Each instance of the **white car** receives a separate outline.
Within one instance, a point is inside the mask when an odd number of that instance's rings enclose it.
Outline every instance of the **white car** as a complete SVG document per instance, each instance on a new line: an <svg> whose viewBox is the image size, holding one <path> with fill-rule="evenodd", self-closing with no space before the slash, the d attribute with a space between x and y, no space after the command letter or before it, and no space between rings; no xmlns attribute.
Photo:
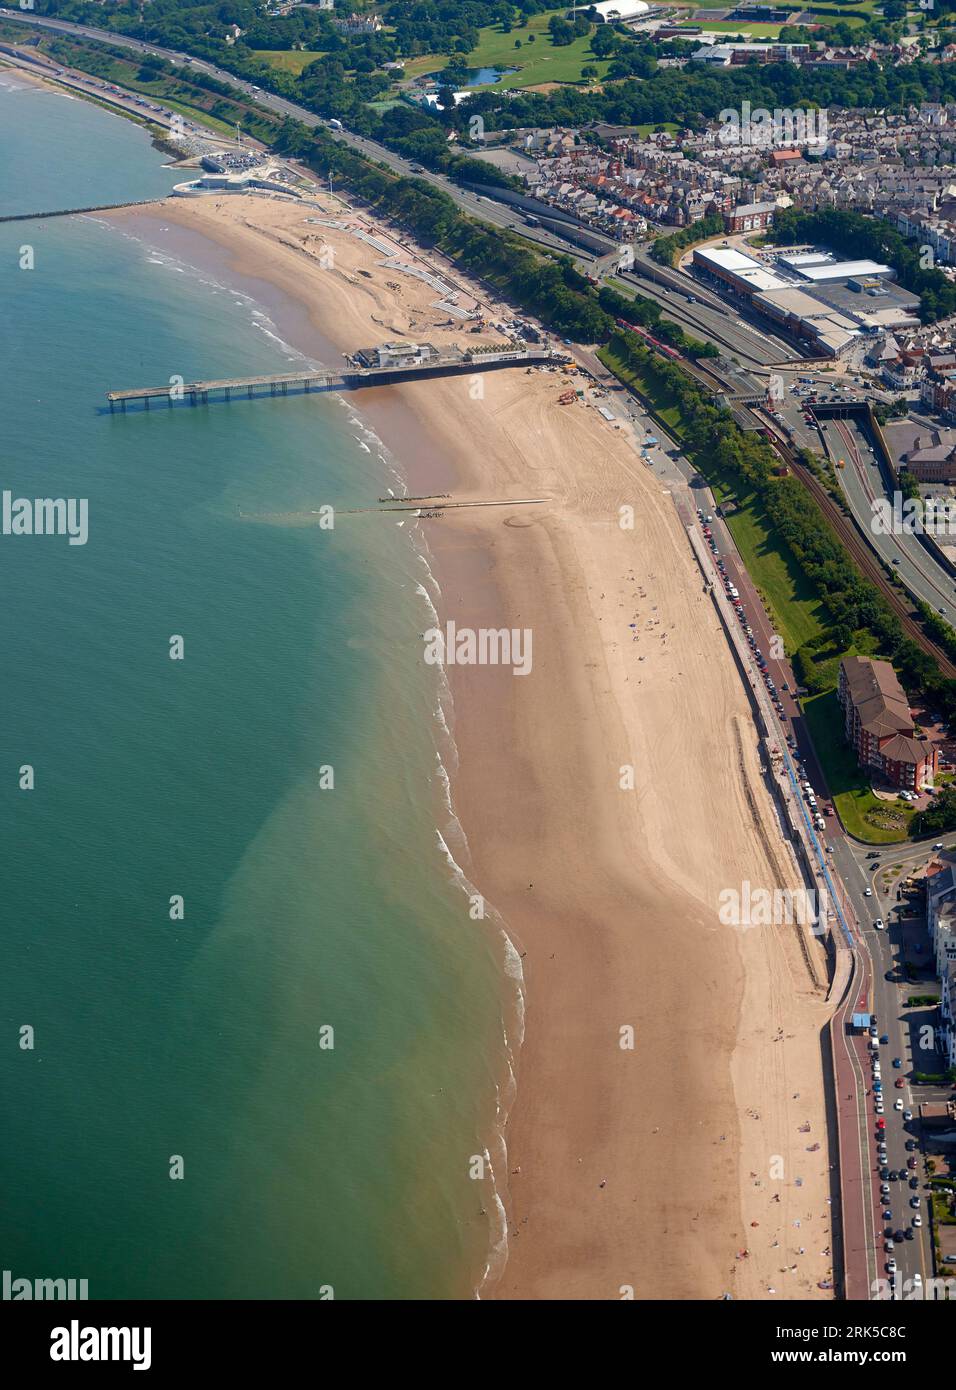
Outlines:
<svg viewBox="0 0 956 1390"><path fill-rule="evenodd" d="M870 887L866 887L864 891L864 896L868 897L872 897L872 890Z"/></svg>
<svg viewBox="0 0 956 1390"><path fill-rule="evenodd" d="M875 1113L878 1115L882 1115L885 1113L885 1109L883 1105L881 1100L878 1099L875 1104Z"/></svg>
<svg viewBox="0 0 956 1390"><path fill-rule="evenodd" d="M895 1258L890 1257L886 1263L886 1269L888 1273L896 1273L897 1266Z"/></svg>
<svg viewBox="0 0 956 1390"><path fill-rule="evenodd" d="M922 1280L920 1272L915 1272L912 1277L912 1286L914 1290L922 1289Z"/></svg>
<svg viewBox="0 0 956 1390"><path fill-rule="evenodd" d="M885 930L885 925L883 919L877 919L874 923L874 929L878 931Z"/></svg>
<svg viewBox="0 0 956 1390"><path fill-rule="evenodd" d="M903 1111L903 1103L902 1099L898 1098L894 1101L894 1110L899 1111Z"/></svg>
<svg viewBox="0 0 956 1390"><path fill-rule="evenodd" d="M913 1216L912 1221L912 1226L919 1229L922 1225L922 1220L921 1215L918 1213Z"/></svg>

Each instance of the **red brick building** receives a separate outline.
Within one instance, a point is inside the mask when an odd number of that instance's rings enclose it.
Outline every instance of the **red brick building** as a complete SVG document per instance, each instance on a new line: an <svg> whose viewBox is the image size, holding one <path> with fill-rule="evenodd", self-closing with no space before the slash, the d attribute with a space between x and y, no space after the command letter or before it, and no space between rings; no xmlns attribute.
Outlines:
<svg viewBox="0 0 956 1390"><path fill-rule="evenodd" d="M777 204L771 202L755 204L739 205L724 215L725 228L728 232L737 233L747 231L762 231L772 227Z"/></svg>
<svg viewBox="0 0 956 1390"><path fill-rule="evenodd" d="M937 767L938 756L935 746L929 741L915 737L915 728L906 697L893 668L889 662L853 656L844 659L840 667L838 695L845 717L846 739L855 750L859 766L871 768L893 786L915 792L932 783Z"/></svg>

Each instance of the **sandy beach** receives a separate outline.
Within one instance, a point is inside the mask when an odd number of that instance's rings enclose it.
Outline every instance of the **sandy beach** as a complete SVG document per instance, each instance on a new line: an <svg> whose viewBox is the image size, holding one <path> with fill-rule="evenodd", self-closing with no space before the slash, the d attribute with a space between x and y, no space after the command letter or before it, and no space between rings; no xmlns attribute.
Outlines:
<svg viewBox="0 0 956 1390"><path fill-rule="evenodd" d="M760 752L745 693L667 488L641 461L626 428L616 429L585 401L557 404L569 381L558 373L515 369L365 391L354 402L401 462L412 495L451 492L457 500L547 497L546 505L468 511L419 522L443 595L439 616L462 627L529 629L533 635L533 670L521 678L503 666L450 666L460 764L452 796L471 849L468 875L503 918L524 962L527 1014L517 1093L506 1130L509 1257L502 1277L481 1297L599 1299L830 1298L817 1284L832 1275L831 1180L820 1035L829 1014L822 951L811 941L812 975L797 926L740 929L718 922L719 893L747 882L766 888L799 886L760 773ZM137 235L200 234L227 252L231 269L290 301L289 341L334 367L339 354L393 339L458 344L504 340L492 325L510 313L445 262L436 263L464 312L478 305L485 325L479 335L441 306L441 292L385 255L369 219L325 198L321 210L253 196L169 201L132 220ZM633 530L618 524L622 505L634 508Z"/></svg>

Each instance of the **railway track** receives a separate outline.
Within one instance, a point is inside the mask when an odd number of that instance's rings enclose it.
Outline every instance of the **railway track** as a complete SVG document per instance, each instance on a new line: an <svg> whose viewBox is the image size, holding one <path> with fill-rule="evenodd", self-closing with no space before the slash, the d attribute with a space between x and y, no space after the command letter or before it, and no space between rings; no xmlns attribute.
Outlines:
<svg viewBox="0 0 956 1390"><path fill-rule="evenodd" d="M956 665L938 645L925 632L913 606L889 581L878 558L857 529L855 523L845 515L813 473L802 463L796 451L774 436L768 441L818 505L840 541L860 571L876 587L898 620L906 636L936 662L943 676L956 681ZM714 372L695 363L685 362L684 366L709 390L727 394L728 386ZM755 420L765 430L765 423L756 412L751 410Z"/></svg>
<svg viewBox="0 0 956 1390"><path fill-rule="evenodd" d="M853 521L845 516L816 477L803 465L792 451L778 445L777 451L791 467L795 475L818 504L841 542L865 577L877 588L899 621L906 635L937 663L942 674L949 679L956 679L956 665L926 633L912 606L888 580L879 561L867 543L860 535Z"/></svg>

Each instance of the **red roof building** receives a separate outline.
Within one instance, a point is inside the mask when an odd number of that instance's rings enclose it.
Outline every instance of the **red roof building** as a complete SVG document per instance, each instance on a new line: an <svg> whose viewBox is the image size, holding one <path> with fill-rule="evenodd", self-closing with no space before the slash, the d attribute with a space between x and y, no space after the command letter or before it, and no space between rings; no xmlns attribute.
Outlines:
<svg viewBox="0 0 956 1390"><path fill-rule="evenodd" d="M938 754L933 742L915 737L915 727L905 694L891 664L885 661L853 656L844 659L840 667L838 697L844 711L846 739L856 751L859 766L873 769L893 786L915 792L932 783L937 768Z"/></svg>

